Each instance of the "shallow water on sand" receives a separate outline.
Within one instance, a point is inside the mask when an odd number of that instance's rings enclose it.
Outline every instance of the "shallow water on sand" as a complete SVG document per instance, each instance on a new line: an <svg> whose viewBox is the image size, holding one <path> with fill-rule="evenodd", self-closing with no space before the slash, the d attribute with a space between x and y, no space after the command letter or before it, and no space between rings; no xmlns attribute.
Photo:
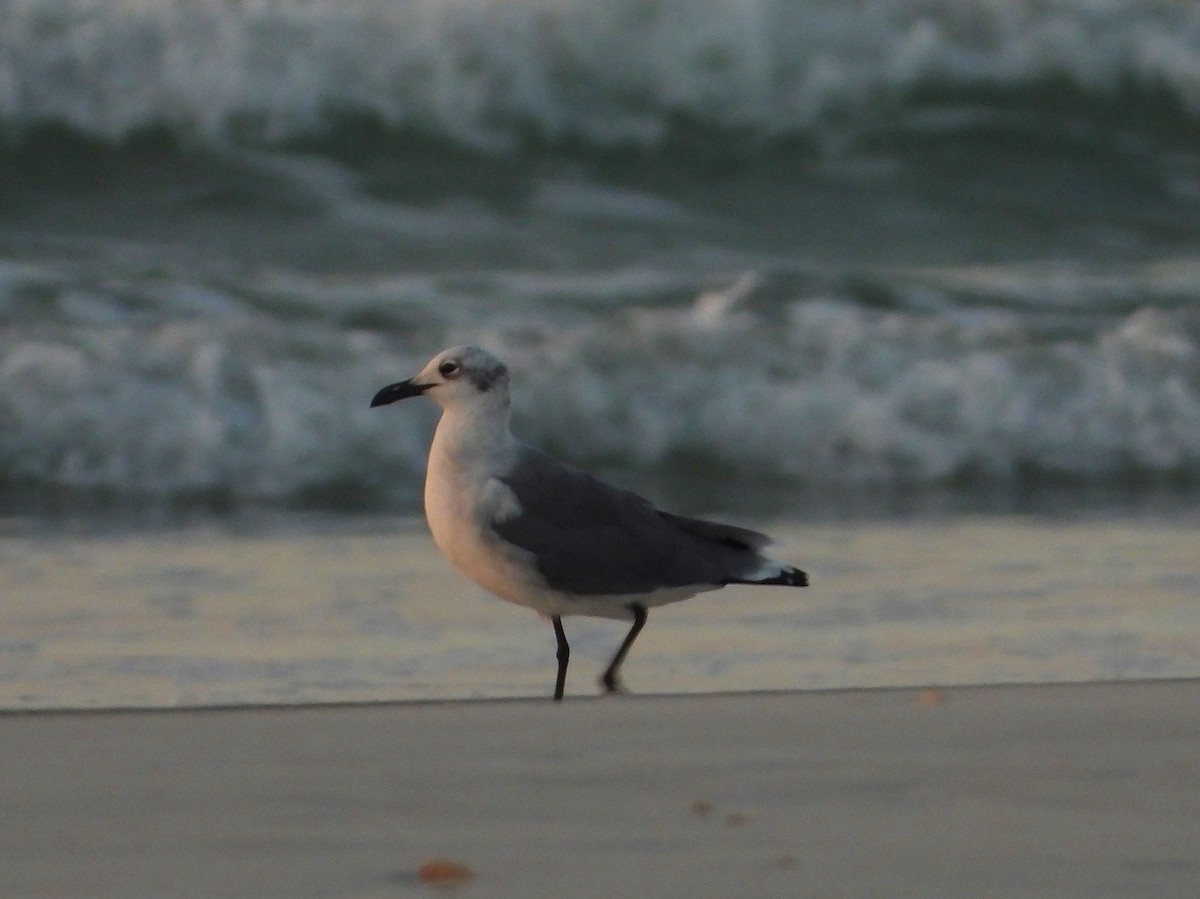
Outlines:
<svg viewBox="0 0 1200 899"><path fill-rule="evenodd" d="M377 520L242 528L210 523L146 533L34 532L11 521L0 530L0 709L323 702L549 695L555 668L552 628L533 614L492 598L459 577L437 553L420 520ZM1200 676L1200 544L1194 520L1099 517L1069 520L991 514L906 521L823 523L749 522L779 537L778 555L808 569L814 586L807 590L732 588L654 611L624 670L627 687L637 693L1098 680ZM597 677L625 630L619 622L567 619L573 653L567 693L595 694Z"/></svg>

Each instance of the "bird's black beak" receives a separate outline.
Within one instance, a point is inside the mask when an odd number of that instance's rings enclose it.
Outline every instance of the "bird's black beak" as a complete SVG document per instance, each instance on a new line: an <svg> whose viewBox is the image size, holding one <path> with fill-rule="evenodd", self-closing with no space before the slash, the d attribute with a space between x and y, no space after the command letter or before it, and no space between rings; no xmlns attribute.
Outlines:
<svg viewBox="0 0 1200 899"><path fill-rule="evenodd" d="M383 387L375 396L370 403L371 408L389 404L408 398L421 395L435 385L429 384L418 384L411 379Z"/></svg>

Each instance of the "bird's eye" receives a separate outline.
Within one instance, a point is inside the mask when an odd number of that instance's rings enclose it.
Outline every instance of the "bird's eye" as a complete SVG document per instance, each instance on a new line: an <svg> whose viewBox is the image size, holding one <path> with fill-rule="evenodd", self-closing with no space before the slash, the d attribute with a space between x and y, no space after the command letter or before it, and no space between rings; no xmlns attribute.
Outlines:
<svg viewBox="0 0 1200 899"><path fill-rule="evenodd" d="M460 363L452 361L445 361L439 365L438 370L439 374L445 378L450 379L457 377L460 372Z"/></svg>

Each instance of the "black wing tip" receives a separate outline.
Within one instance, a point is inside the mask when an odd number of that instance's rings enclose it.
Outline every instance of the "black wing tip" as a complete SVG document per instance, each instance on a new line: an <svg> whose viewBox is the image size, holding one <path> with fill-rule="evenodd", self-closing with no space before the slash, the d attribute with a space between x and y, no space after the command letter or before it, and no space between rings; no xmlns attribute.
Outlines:
<svg viewBox="0 0 1200 899"><path fill-rule="evenodd" d="M776 585L798 587L809 587L809 579L807 573L797 568L788 566L782 569L781 573L772 577L759 579L731 579L724 582L726 584L771 585Z"/></svg>
<svg viewBox="0 0 1200 899"><path fill-rule="evenodd" d="M805 587L809 586L809 579L807 573L795 567L785 567L779 576L760 583L766 583L797 587Z"/></svg>

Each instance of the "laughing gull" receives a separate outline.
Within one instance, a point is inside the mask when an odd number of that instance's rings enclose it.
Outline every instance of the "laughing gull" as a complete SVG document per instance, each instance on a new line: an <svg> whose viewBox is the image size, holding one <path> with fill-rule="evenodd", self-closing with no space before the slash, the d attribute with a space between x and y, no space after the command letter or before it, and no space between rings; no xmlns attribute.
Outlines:
<svg viewBox="0 0 1200 899"><path fill-rule="evenodd" d="M510 403L508 369L480 347L458 346L439 353L414 377L383 388L373 397L371 408L426 394L443 408L429 453L424 496L426 517L436 545L451 562L476 584L505 600L534 609L551 620L556 637L558 666L554 700L562 700L569 655L562 616L581 615L628 620L633 624L601 678L605 692L617 692L619 667L647 619L647 609L734 584L808 586L807 574L760 553L772 540L752 530L666 513L635 494L610 485L518 441L509 431Z"/></svg>

